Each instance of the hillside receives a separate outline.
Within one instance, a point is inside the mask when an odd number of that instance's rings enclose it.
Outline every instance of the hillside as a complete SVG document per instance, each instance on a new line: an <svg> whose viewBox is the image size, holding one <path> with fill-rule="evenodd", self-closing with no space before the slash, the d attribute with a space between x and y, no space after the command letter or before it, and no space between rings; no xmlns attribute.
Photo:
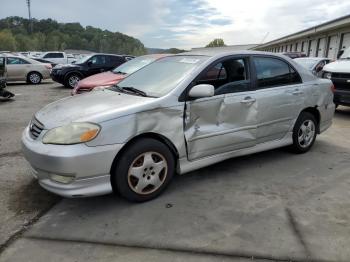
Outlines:
<svg viewBox="0 0 350 262"><path fill-rule="evenodd" d="M0 20L0 50L13 51L42 51L57 50L74 49L87 50L95 52L103 52L121 54L141 55L146 53L145 47L139 40L124 34L101 29L90 26L84 27L77 23L60 23L51 19L43 19L41 20L33 19L33 33L30 32L30 27L29 20L21 17L8 17Z"/></svg>

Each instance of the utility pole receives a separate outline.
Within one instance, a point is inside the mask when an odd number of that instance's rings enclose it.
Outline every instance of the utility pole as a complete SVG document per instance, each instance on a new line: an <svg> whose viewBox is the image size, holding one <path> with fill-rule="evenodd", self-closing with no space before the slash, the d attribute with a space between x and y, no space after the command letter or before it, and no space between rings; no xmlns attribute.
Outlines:
<svg viewBox="0 0 350 262"><path fill-rule="evenodd" d="M26 0L28 9L29 21L30 33L33 33L33 25L31 16L30 1L31 0Z"/></svg>

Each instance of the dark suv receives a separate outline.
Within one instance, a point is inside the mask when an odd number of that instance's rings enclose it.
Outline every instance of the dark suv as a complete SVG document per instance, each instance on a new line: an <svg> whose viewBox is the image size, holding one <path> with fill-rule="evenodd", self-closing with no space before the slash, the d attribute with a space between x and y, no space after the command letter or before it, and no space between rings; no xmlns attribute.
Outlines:
<svg viewBox="0 0 350 262"><path fill-rule="evenodd" d="M77 61L73 64L62 65L58 65L52 69L51 73L51 77L53 80L62 84L69 88L74 88L77 83L82 79L89 76L106 71L108 71L116 67L133 58L134 57L122 55L104 54L92 54Z"/></svg>

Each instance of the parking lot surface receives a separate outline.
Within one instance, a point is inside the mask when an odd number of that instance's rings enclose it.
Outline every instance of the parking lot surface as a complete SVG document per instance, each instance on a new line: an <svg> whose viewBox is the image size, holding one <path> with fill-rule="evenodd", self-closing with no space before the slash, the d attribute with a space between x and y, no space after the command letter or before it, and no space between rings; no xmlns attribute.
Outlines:
<svg viewBox="0 0 350 262"><path fill-rule="evenodd" d="M20 152L20 134L34 112L47 103L69 94L68 90L52 83L38 86L14 85L9 89L22 94L13 102L0 103L0 130L1 144L0 161L1 213L0 217L2 242L6 241L15 230L6 230L25 224L22 220L39 219L15 240L8 242L0 255L0 261L141 261L230 261L346 261L350 260L350 108L340 107L336 113L333 126L325 133L319 136L312 150L308 154L296 155L284 149L275 150L229 160L176 178L162 196L150 202L139 204L128 203L114 195L82 199L67 199L61 200L39 188L28 175L28 166ZM24 219L20 210L24 210Z"/></svg>

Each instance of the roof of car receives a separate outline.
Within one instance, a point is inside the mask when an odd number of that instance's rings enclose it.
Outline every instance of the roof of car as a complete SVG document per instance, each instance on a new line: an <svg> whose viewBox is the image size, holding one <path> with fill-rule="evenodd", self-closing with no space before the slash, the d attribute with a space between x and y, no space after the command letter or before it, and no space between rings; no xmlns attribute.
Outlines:
<svg viewBox="0 0 350 262"><path fill-rule="evenodd" d="M331 60L330 58L324 57L298 57L300 58L295 58L295 60L312 60L316 61L327 60Z"/></svg>

